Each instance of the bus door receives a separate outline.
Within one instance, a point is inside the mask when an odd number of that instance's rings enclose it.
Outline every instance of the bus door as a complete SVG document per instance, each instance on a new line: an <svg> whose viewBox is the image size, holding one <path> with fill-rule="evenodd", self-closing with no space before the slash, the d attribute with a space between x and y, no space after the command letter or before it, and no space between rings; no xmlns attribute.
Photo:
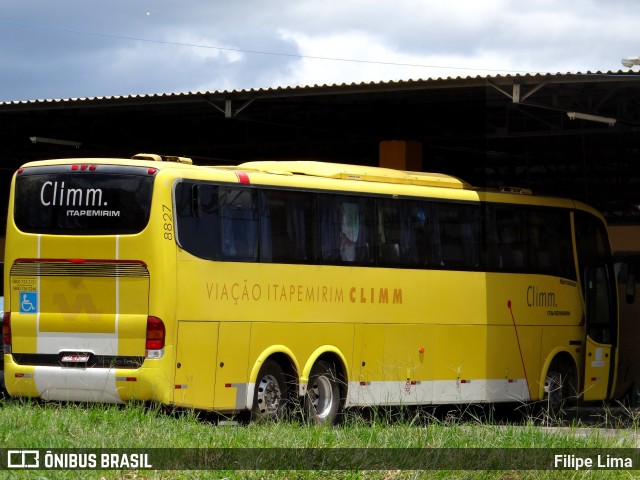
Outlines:
<svg viewBox="0 0 640 480"><path fill-rule="evenodd" d="M584 278L586 324L585 351L584 400L595 400L607 398L611 395L611 391L614 378L615 359L616 319L616 302L613 272L609 264L605 264L586 268Z"/></svg>
<svg viewBox="0 0 640 480"><path fill-rule="evenodd" d="M584 301L585 336L584 341L584 400L596 400L611 397L616 365L616 351L618 330L617 321L617 288L607 231L603 221L594 215L585 212L577 211L573 213L574 218L575 238L579 277Z"/></svg>

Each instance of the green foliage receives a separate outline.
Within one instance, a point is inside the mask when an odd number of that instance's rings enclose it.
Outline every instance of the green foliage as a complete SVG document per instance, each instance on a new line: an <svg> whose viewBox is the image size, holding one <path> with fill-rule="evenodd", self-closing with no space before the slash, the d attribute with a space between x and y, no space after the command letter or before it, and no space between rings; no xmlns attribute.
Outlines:
<svg viewBox="0 0 640 480"><path fill-rule="evenodd" d="M410 409L349 411L339 427L309 425L299 419L248 425L212 415L186 410L171 410L155 405L130 404L125 406L94 404L87 405L47 403L7 399L0 401L0 437L3 448L270 448L549 448L635 448L635 428L619 430L612 434L603 434L601 429L579 429L575 427L556 429L543 428L529 420L513 424L500 424L482 409L478 412L465 408L436 413L430 411ZM126 472L104 471L20 471L11 473L11 478L47 479L51 478L142 479L217 478L348 478L357 479L470 478L562 478L576 472L519 471L460 471L438 472L380 471L206 471L130 471ZM628 478L630 472L600 471L597 478Z"/></svg>

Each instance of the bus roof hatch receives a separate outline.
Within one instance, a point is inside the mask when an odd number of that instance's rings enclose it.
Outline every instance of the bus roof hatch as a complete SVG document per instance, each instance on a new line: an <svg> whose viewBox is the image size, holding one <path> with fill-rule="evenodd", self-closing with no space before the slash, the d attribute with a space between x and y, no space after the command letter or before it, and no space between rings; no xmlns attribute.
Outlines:
<svg viewBox="0 0 640 480"><path fill-rule="evenodd" d="M157 154L153 154L139 153L130 158L134 160L140 160L161 161L174 162L178 163L192 165L192 160L186 157L172 156L162 156Z"/></svg>

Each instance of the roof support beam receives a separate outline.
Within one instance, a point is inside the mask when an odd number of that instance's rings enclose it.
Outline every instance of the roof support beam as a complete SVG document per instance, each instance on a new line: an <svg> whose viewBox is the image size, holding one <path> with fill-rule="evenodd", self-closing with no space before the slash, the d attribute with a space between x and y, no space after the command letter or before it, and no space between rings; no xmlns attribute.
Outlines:
<svg viewBox="0 0 640 480"><path fill-rule="evenodd" d="M519 83L512 83L512 92L510 93L504 89L492 82L488 80L488 84L512 100L512 102L518 104L523 102L537 91L546 86L548 82L542 82L536 85L527 92L528 93L523 94Z"/></svg>
<svg viewBox="0 0 640 480"><path fill-rule="evenodd" d="M234 111L231 98L224 101L224 108L218 105L212 101L207 99L206 102L212 106L217 110L224 114L225 118L233 118L235 117L252 103L256 100L257 96L248 100Z"/></svg>

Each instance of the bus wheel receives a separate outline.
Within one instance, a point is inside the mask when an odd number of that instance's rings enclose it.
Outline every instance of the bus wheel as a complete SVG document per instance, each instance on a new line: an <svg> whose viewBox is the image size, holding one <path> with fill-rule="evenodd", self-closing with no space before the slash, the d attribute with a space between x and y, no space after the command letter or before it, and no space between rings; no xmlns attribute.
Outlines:
<svg viewBox="0 0 640 480"><path fill-rule="evenodd" d="M564 400L564 393L563 378L559 371L551 370L547 374L544 387L544 407L551 414L557 414L561 411Z"/></svg>
<svg viewBox="0 0 640 480"><path fill-rule="evenodd" d="M575 382L575 378L570 368L557 367L550 368L545 379L543 408L550 419L562 420L563 415L566 408L574 406L577 401Z"/></svg>
<svg viewBox="0 0 640 480"><path fill-rule="evenodd" d="M314 365L310 374L305 402L305 411L306 415L309 420L319 424L334 424L337 419L341 404L340 390L335 369L332 364L321 360Z"/></svg>
<svg viewBox="0 0 640 480"><path fill-rule="evenodd" d="M288 399L287 388L284 372L278 363L268 358L264 363L260 369L255 385L253 403L251 415L252 420L274 420L282 417L285 407L287 397Z"/></svg>
<svg viewBox="0 0 640 480"><path fill-rule="evenodd" d="M633 408L637 408L640 407L640 389L637 384L633 384L629 391L627 395L629 406Z"/></svg>

